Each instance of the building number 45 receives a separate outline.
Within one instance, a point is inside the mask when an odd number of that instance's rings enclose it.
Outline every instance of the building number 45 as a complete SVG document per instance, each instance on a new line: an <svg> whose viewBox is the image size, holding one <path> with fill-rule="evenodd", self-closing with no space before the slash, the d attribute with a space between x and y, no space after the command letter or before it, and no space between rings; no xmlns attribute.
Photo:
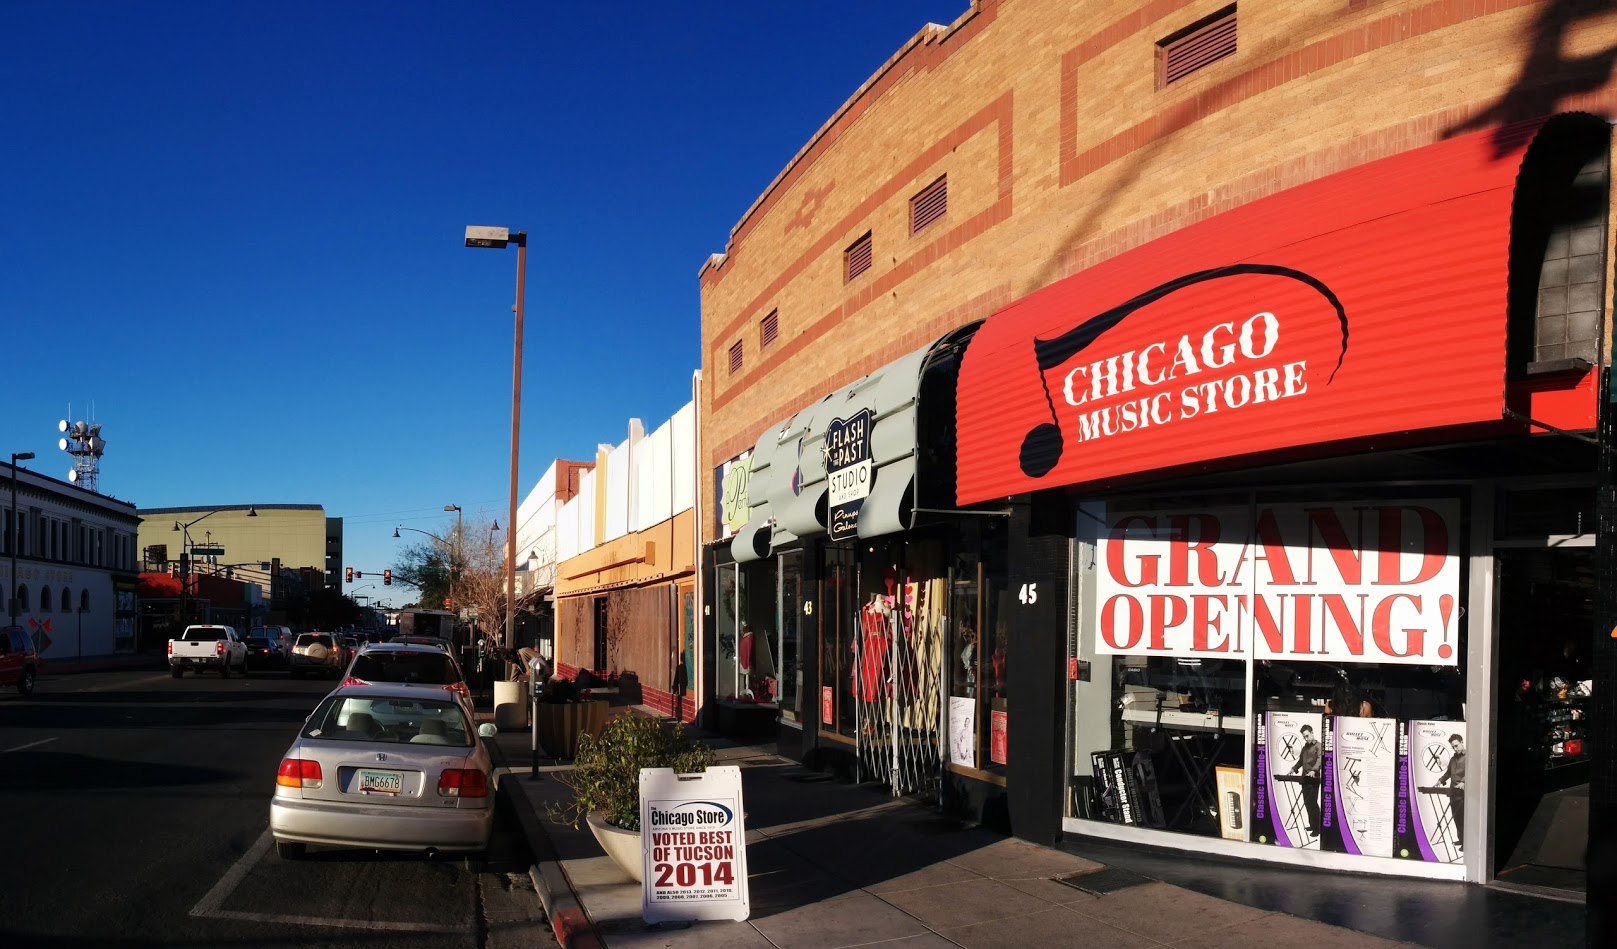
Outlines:
<svg viewBox="0 0 1617 949"><path fill-rule="evenodd" d="M1018 594L1018 601L1024 605L1031 605L1036 603L1038 598L1037 583L1025 583L1021 585Z"/></svg>

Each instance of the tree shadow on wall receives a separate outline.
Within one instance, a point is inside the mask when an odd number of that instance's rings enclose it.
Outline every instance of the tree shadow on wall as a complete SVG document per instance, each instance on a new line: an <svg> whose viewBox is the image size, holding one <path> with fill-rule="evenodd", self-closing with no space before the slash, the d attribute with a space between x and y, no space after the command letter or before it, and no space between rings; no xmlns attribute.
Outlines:
<svg viewBox="0 0 1617 949"><path fill-rule="evenodd" d="M1617 60L1617 46L1608 47L1590 55L1568 58L1564 49L1571 31L1581 21L1612 14L1617 8L1615 0L1553 0L1542 9L1530 31L1530 48L1517 76L1508 89L1494 102L1464 121L1445 130L1444 137L1451 138L1489 127L1501 126L1540 117L1555 111L1559 102L1568 97L1595 92L1610 83ZM1495 157L1502 157L1514 140L1496 135Z"/></svg>

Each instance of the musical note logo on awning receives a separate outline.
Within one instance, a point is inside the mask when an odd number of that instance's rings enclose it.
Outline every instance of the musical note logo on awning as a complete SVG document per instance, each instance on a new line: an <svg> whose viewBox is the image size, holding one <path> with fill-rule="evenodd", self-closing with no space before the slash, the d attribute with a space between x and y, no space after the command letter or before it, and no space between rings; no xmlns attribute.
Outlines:
<svg viewBox="0 0 1617 949"><path fill-rule="evenodd" d="M1335 293L1322 280L1295 268L1266 264L1238 264L1191 273L1166 282L1098 315L1053 338L1033 338L1037 366L1050 420L1034 426L1023 438L1019 455L1020 470L1029 477L1041 478L1056 468L1065 454L1066 442L1047 374L1074 359L1131 316L1186 290L1241 276L1269 276L1294 281L1312 289L1330 305L1340 329L1340 349L1325 384L1334 380L1345 359L1349 340L1349 323L1346 309ZM1247 355L1268 354L1278 340L1279 322L1273 313L1263 312L1249 319L1259 323L1239 329L1241 346L1252 350ZM1107 370L1125 375L1126 387L1134 385L1136 369L1143 383L1155 384L1146 371L1151 349L1158 349L1163 362L1170 357L1165 343L1154 343L1128 355L1137 357L1138 363L1123 358L1120 369L1114 356ZM1144 400L1130 407L1140 427L1167 423L1165 393L1159 393L1155 402ZM1075 381L1083 369L1073 369L1062 387L1066 402L1075 406L1084 403L1089 395L1075 390ZM1262 370L1272 375L1248 383L1249 387L1267 383L1272 389L1282 383L1301 385L1300 378L1282 378L1278 369ZM1182 353L1173 361L1176 369L1190 362L1190 372L1200 372L1193 353ZM1107 394L1116 394L1116 377L1109 379ZM1101 395L1102 381L1094 381L1094 394ZM1109 425L1113 419L1108 414L1103 421ZM1188 347L1187 336L1179 344Z"/></svg>

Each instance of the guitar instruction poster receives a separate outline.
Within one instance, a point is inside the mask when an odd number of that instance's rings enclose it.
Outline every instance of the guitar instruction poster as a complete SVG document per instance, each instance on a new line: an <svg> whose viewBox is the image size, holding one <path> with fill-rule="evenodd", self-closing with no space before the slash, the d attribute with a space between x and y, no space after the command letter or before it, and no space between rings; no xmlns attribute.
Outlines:
<svg viewBox="0 0 1617 949"><path fill-rule="evenodd" d="M1321 795L1327 761L1323 739L1324 715L1314 712L1268 711L1258 721L1254 753L1255 766L1251 838L1255 842L1299 849L1320 850L1320 834L1323 829Z"/></svg>
<svg viewBox="0 0 1617 949"><path fill-rule="evenodd" d="M1329 828L1324 840L1325 850L1383 857L1393 857L1398 733L1396 720L1339 716L1332 719L1330 735L1333 745L1331 787L1334 807L1329 815Z"/></svg>
<svg viewBox="0 0 1617 949"><path fill-rule="evenodd" d="M1441 863L1460 863L1463 859L1463 829L1465 813L1466 757L1467 729L1463 721L1430 721L1414 720L1404 723L1399 735L1399 765L1395 828L1398 858Z"/></svg>

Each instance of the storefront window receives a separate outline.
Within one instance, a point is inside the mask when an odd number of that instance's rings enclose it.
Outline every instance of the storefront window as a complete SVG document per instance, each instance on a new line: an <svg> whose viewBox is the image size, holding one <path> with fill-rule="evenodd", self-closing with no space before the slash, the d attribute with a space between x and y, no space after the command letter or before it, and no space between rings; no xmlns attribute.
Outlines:
<svg viewBox="0 0 1617 949"><path fill-rule="evenodd" d="M949 764L957 768L1003 772L1008 756L1008 639L1004 601L1007 587L999 552L1003 547L1003 526L996 522L973 532L972 543L964 544L952 565L948 588L949 603L945 670L948 693L948 730Z"/></svg>
<svg viewBox="0 0 1617 949"><path fill-rule="evenodd" d="M726 565L716 569L717 593L716 598L714 695L721 700L732 700L738 692L738 675L737 650L739 639L738 605L740 601L741 576L738 565Z"/></svg>
<svg viewBox="0 0 1617 949"><path fill-rule="evenodd" d="M789 720L799 720L801 705L800 621L803 601L803 554L799 550L780 554L780 579L779 608L776 629L780 630L776 654L778 661L778 697L783 717Z"/></svg>
<svg viewBox="0 0 1617 949"><path fill-rule="evenodd" d="M1410 497L1363 490L1319 496L1244 492L1214 497L1124 500L1085 506L1079 525L1078 634L1073 656L1071 817L1288 848L1449 863L1462 860L1467 732L1464 718L1466 627L1461 614L1464 505L1454 496Z"/></svg>
<svg viewBox="0 0 1617 949"><path fill-rule="evenodd" d="M736 686L734 694L728 697L738 702L766 705L776 703L779 696L779 662L780 642L777 592L779 563L775 557L739 566L736 665Z"/></svg>

